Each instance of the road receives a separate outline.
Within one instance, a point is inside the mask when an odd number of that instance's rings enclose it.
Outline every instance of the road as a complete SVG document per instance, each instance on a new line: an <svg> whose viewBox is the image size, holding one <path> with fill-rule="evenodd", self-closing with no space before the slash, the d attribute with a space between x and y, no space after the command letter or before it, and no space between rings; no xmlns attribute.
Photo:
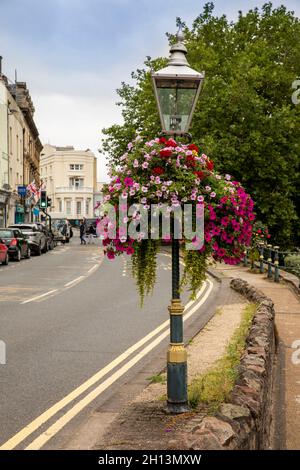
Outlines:
<svg viewBox="0 0 300 470"><path fill-rule="evenodd" d="M0 449L35 449L51 447L52 438L61 445L66 438L68 427L75 417L79 421L103 400L115 392L121 379L137 372L149 361L155 361L155 353L168 345L168 318L167 307L169 303L171 278L170 257L166 254L159 254L157 284L153 294L141 310L134 283L129 272L130 266L126 256L111 262L105 259L99 247L95 245L80 246L78 238L73 238L71 245L59 246L54 250L40 257L33 257L20 263L11 262L9 267L0 267L0 340L6 344L6 365L0 365ZM211 280L207 280L197 301L189 302L185 292L182 299L187 303L185 323L187 328L206 318L209 304L213 302L219 287Z"/></svg>

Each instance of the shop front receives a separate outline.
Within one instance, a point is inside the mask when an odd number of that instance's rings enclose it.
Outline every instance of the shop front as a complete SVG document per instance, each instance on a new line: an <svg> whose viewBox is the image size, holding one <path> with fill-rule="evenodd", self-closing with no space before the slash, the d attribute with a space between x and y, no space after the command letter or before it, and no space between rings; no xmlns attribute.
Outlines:
<svg viewBox="0 0 300 470"><path fill-rule="evenodd" d="M7 205L9 197L9 196L7 193L0 191L0 228L2 228L6 226L7 216Z"/></svg>

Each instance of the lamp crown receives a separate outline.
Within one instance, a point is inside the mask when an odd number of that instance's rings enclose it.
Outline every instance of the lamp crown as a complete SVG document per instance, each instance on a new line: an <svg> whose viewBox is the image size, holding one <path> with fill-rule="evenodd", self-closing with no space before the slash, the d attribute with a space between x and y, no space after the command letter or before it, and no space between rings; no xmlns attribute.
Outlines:
<svg viewBox="0 0 300 470"><path fill-rule="evenodd" d="M170 49L170 56L168 65L182 65L189 66L189 64L186 58L187 52L187 50L183 42L185 38L182 28L182 26L180 23L179 28L176 37L177 41L176 42Z"/></svg>

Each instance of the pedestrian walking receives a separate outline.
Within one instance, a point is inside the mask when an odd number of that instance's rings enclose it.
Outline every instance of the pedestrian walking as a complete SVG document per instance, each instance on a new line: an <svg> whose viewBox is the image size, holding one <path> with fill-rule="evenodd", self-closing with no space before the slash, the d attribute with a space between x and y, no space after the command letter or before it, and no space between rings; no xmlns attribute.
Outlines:
<svg viewBox="0 0 300 470"><path fill-rule="evenodd" d="M86 231L86 225L83 220L82 220L80 224L80 236L81 246L82 244L86 245L85 235Z"/></svg>

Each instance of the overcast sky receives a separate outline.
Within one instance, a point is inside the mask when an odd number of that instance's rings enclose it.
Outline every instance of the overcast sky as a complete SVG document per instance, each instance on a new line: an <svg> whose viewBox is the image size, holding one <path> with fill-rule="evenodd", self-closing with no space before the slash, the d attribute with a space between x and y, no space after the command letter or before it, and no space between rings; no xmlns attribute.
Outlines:
<svg viewBox="0 0 300 470"><path fill-rule="evenodd" d="M72 145L80 149L89 148L99 155L97 151L101 140L101 129L117 122L122 122L119 107L114 105L118 98L115 90L119 87L121 81L130 81L130 72L141 66L147 54L153 57L168 55L168 47L165 32L176 32L175 19L179 15L189 26L201 11L206 1L194 0L0 0L0 53L3 57L3 72L13 81L16 68L18 80L27 82L36 108L35 118L42 142L57 145ZM246 11L267 2L261 0L214 0L216 14L225 14L231 19L235 19L239 10ZM274 0L273 5L277 6L283 4L300 16L300 0ZM98 169L98 180L105 179L105 161L100 155Z"/></svg>

